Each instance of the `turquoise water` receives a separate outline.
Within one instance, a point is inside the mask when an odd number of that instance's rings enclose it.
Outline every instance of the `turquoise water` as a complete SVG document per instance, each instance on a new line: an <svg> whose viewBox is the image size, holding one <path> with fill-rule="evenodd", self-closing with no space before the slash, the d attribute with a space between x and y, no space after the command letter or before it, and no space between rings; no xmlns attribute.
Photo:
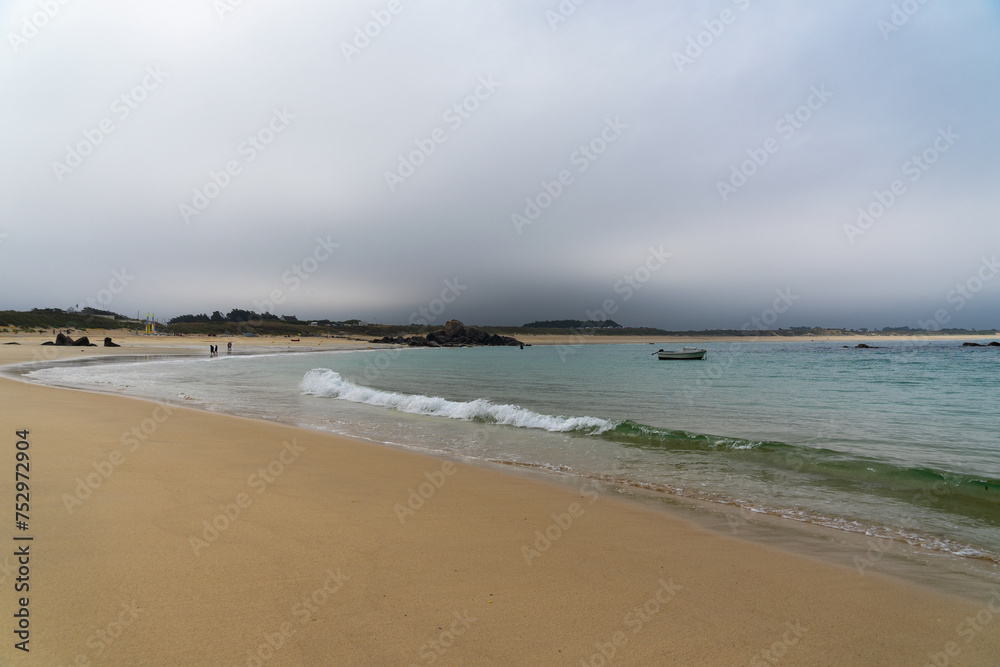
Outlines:
<svg viewBox="0 0 1000 667"><path fill-rule="evenodd" d="M185 359L49 368L28 373L36 381L147 396L220 411L295 423L392 444L585 476L729 505L847 531L897 539L926 550L1000 564L1000 373L1000 348L963 348L956 342L880 343L880 349L858 350L831 343L709 343L706 361L658 361L652 354L659 346L619 345L390 350Z"/></svg>

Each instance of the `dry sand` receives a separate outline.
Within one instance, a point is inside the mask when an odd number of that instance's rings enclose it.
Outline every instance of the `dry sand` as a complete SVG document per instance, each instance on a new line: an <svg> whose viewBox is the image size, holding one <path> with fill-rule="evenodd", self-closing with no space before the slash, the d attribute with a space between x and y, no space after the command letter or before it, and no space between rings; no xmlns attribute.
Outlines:
<svg viewBox="0 0 1000 667"><path fill-rule="evenodd" d="M0 558L3 665L772 665L927 665L996 665L1000 654L1000 597L963 601L896 581L711 533L676 517L578 485L542 481L311 431L119 397L42 387L0 379L0 441L8 469L0 500L8 504L7 555ZM30 430L30 530L15 530L13 480L18 429ZM30 654L14 649L17 597L29 597ZM16 593L17 547L30 543L30 593ZM34 350L27 345L0 347L0 364L32 358Z"/></svg>

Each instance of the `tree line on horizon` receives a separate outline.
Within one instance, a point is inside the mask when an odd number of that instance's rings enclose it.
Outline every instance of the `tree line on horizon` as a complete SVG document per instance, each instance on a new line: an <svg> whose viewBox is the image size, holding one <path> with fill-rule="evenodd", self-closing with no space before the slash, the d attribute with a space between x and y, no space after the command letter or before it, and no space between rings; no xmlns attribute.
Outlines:
<svg viewBox="0 0 1000 667"><path fill-rule="evenodd" d="M612 320L608 319L603 321L593 320L584 321L580 320L567 320L537 321L521 325L525 328L554 328L577 329L602 329L607 328L620 329L625 327Z"/></svg>
<svg viewBox="0 0 1000 667"><path fill-rule="evenodd" d="M214 311L211 316L204 314L186 314L175 317L167 321L167 325L195 323L235 323L272 322L282 322L294 324L313 324L330 326L333 325L344 325L348 326L364 324L359 320L355 319L342 321L332 321L328 319L316 320L299 320L295 315L279 316L268 313L258 314L258 312L239 309L231 309L228 314L224 315L218 310Z"/></svg>
<svg viewBox="0 0 1000 667"><path fill-rule="evenodd" d="M612 320L579 320L567 319L529 322L520 326L482 326L478 328L498 333L571 333L586 330L598 335L622 334L639 335L662 335L751 336L763 334L796 336L815 335L839 335L883 333L904 335L937 334L972 334L993 335L1000 328L983 330L957 329L926 330L908 327L860 328L856 329L798 326L770 331L727 329L681 330L667 330L650 327L625 327ZM389 328L400 333L439 329L444 323L429 326L372 324L355 319L337 321L328 319L302 320L293 315L280 316L235 308L224 314L219 309L210 314L186 314L169 319L167 326L179 325L175 331L181 333L199 333L199 325L205 326L207 331L219 331L237 326L243 329L259 327L283 331L285 327L321 326L370 329L374 332ZM83 328L126 329L140 326L142 319L125 316L111 311L86 307L81 309L35 308L29 311L0 310L0 327L24 330Z"/></svg>

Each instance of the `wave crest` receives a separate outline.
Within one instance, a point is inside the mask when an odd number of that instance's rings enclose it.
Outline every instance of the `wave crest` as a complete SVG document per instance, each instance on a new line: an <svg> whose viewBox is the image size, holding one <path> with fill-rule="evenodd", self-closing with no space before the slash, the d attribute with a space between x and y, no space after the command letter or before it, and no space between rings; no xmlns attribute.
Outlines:
<svg viewBox="0 0 1000 667"><path fill-rule="evenodd" d="M406 413L448 418L467 421L475 421L546 430L552 432L580 432L588 434L599 434L614 429L618 423L594 417L571 417L547 415L535 412L517 405L497 404L482 398L471 401L453 401L440 397L389 392L353 383L334 371L327 369L315 369L306 373L299 386L304 394L327 398L333 398L393 409Z"/></svg>

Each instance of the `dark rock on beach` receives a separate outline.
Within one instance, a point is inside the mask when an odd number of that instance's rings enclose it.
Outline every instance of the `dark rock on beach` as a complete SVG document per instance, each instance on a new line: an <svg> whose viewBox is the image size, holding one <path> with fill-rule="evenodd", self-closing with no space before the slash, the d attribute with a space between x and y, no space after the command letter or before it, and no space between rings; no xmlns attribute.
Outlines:
<svg viewBox="0 0 1000 667"><path fill-rule="evenodd" d="M111 337L105 337L104 342L104 347L120 347L120 345L113 342Z"/></svg>
<svg viewBox="0 0 1000 667"><path fill-rule="evenodd" d="M87 336L82 337L74 341L71 337L61 333L59 333L56 338L56 342L46 342L41 344L44 345L68 346L85 347L96 347L97 345L90 342Z"/></svg>
<svg viewBox="0 0 1000 667"><path fill-rule="evenodd" d="M413 347L449 347L472 346L523 346L523 343L512 337L490 334L473 326L467 327L457 319L447 322L444 328L430 333L425 336L415 336L407 338L401 335L393 337L388 336L371 341L372 343L406 345Z"/></svg>

